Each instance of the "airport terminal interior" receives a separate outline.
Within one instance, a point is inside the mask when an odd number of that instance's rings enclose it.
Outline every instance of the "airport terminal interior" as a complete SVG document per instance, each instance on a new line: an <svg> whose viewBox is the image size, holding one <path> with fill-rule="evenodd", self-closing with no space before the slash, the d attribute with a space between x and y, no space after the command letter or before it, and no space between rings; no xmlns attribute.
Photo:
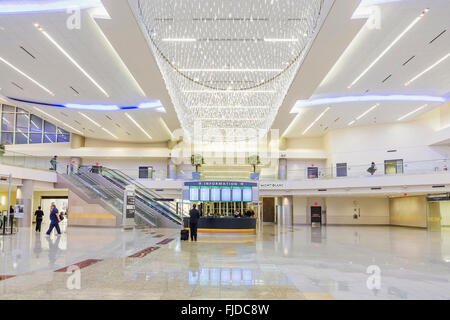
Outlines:
<svg viewBox="0 0 450 320"><path fill-rule="evenodd" d="M2 0L0 10L0 300L44 299L59 300L97 299L230 300L450 300L450 0Z"/></svg>

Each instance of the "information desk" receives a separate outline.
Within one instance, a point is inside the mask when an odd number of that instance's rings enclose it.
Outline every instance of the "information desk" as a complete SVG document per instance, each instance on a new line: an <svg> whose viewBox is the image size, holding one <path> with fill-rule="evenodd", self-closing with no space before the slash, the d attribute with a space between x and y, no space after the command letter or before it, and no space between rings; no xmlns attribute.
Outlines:
<svg viewBox="0 0 450 320"><path fill-rule="evenodd" d="M256 219L247 217L236 218L232 217L201 217L198 223L198 232L207 233L256 233ZM184 221L184 227L189 230L189 218L185 216Z"/></svg>

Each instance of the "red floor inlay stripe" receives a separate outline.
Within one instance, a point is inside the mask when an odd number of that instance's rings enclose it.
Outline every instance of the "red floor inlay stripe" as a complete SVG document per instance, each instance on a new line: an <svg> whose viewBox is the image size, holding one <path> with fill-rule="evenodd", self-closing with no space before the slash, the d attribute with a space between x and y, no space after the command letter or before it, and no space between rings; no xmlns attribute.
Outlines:
<svg viewBox="0 0 450 320"><path fill-rule="evenodd" d="M165 236L162 234L157 234L159 235L155 235L154 238L159 238Z"/></svg>
<svg viewBox="0 0 450 320"><path fill-rule="evenodd" d="M158 247L149 247L147 248L142 250L132 255L128 256L130 258L141 258L154 251L160 248Z"/></svg>
<svg viewBox="0 0 450 320"><path fill-rule="evenodd" d="M0 281L15 277L15 275L0 275Z"/></svg>
<svg viewBox="0 0 450 320"><path fill-rule="evenodd" d="M103 259L88 259L77 263L73 264L69 266L64 267L55 271L56 272L66 272L69 267L73 265L75 265L82 269L89 266L99 262L103 261Z"/></svg>
<svg viewBox="0 0 450 320"><path fill-rule="evenodd" d="M164 245L169 243L175 239L172 238L167 238L163 240L162 241L157 243L157 245Z"/></svg>

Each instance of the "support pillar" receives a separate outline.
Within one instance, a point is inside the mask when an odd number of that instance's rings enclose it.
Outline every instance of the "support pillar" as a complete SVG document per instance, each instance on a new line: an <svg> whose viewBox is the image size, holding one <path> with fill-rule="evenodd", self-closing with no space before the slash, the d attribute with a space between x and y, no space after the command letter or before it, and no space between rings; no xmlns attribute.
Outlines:
<svg viewBox="0 0 450 320"><path fill-rule="evenodd" d="M17 220L19 228L29 228L32 226L33 208L34 183L33 180L22 180L22 186L17 188L17 197L16 204L24 204L24 217Z"/></svg>

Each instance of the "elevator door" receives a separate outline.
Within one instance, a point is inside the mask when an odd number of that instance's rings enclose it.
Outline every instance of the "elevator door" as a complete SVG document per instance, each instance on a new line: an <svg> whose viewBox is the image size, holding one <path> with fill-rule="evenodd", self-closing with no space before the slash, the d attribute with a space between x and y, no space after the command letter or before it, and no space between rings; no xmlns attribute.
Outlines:
<svg viewBox="0 0 450 320"><path fill-rule="evenodd" d="M273 198L263 198L263 222L275 222L275 199Z"/></svg>
<svg viewBox="0 0 450 320"><path fill-rule="evenodd" d="M322 211L320 206L312 206L311 209L311 223L317 223L321 224L322 222L321 211Z"/></svg>

